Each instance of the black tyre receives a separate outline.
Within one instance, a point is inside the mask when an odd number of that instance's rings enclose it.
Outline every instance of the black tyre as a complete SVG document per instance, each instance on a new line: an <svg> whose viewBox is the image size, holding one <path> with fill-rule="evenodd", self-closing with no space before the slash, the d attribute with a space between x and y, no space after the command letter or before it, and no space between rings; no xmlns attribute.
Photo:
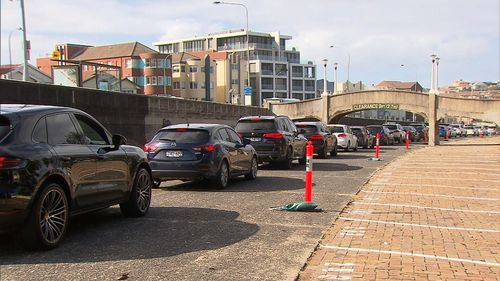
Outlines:
<svg viewBox="0 0 500 281"><path fill-rule="evenodd" d="M323 148L319 151L318 156L321 159L326 159L327 157L328 152L327 151L327 145L325 144Z"/></svg>
<svg viewBox="0 0 500 281"><path fill-rule="evenodd" d="M216 187L218 189L224 189L227 187L229 180L229 168L227 163L224 159L222 162L216 177L212 180L214 187Z"/></svg>
<svg viewBox="0 0 500 281"><path fill-rule="evenodd" d="M161 180L157 179L153 179L152 186L154 188L159 188L161 184Z"/></svg>
<svg viewBox="0 0 500 281"><path fill-rule="evenodd" d="M285 158L281 163L282 168L288 170L292 168L293 164L293 152L291 147L289 147L287 151L286 157Z"/></svg>
<svg viewBox="0 0 500 281"><path fill-rule="evenodd" d="M350 142L348 142L347 147L346 145L345 151L348 152L350 147Z"/></svg>
<svg viewBox="0 0 500 281"><path fill-rule="evenodd" d="M258 163L256 157L253 157L251 161L251 167L249 173L245 175L245 178L248 180L253 180L257 178L258 167Z"/></svg>
<svg viewBox="0 0 500 281"><path fill-rule="evenodd" d="M69 207L66 195L64 191L60 185L55 183L47 183L42 189L40 194L36 199L27 222L20 229L20 235L16 237L21 246L27 249L38 250L45 250L57 247L64 237L68 225L69 213Z"/></svg>
<svg viewBox="0 0 500 281"><path fill-rule="evenodd" d="M358 145L356 142L354 149L353 147L353 151L357 151L358 149Z"/></svg>
<svg viewBox="0 0 500 281"><path fill-rule="evenodd" d="M337 156L338 154L338 148L336 144L335 143L333 150L331 151L331 155L333 156Z"/></svg>
<svg viewBox="0 0 500 281"><path fill-rule="evenodd" d="M120 209L123 215L130 217L137 217L144 216L148 211L150 206L151 200L152 188L153 182L151 176L147 170L143 168L140 168L136 175L134 182L128 201L124 203L120 204Z"/></svg>
<svg viewBox="0 0 500 281"><path fill-rule="evenodd" d="M367 149L369 147L368 140L367 138L365 141L365 144L363 146L364 149Z"/></svg>

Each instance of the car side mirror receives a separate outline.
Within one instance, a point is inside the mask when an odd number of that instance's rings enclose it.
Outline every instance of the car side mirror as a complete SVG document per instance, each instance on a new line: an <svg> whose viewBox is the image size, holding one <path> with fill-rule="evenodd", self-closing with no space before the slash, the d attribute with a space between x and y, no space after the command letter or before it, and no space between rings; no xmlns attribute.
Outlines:
<svg viewBox="0 0 500 281"><path fill-rule="evenodd" d="M243 138L243 145L245 146L251 144L251 141L247 138Z"/></svg>
<svg viewBox="0 0 500 281"><path fill-rule="evenodd" d="M121 145L125 145L127 140L126 139L124 136L117 134L116 134L112 136L112 144L116 147L120 146Z"/></svg>

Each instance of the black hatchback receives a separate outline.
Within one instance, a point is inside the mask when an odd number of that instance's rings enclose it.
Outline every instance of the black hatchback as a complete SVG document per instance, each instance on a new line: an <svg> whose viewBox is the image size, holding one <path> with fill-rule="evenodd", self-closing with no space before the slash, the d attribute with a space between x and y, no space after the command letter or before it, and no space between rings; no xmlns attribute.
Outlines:
<svg viewBox="0 0 500 281"><path fill-rule="evenodd" d="M314 149L314 153L317 153L318 157L322 159L327 158L329 152L331 156L337 156L337 140L336 136L328 132L326 124L322 122L295 122L295 124L301 134L305 137L312 142Z"/></svg>
<svg viewBox="0 0 500 281"><path fill-rule="evenodd" d="M294 123L286 116L249 116L238 119L235 129L241 137L249 139L252 145L257 150L259 162L269 162L280 165L285 169L291 169L293 160L298 159L300 164L305 164L305 149L307 140L303 135L299 133Z"/></svg>
<svg viewBox="0 0 500 281"><path fill-rule="evenodd" d="M179 179L186 180L209 179L219 188L225 188L228 184L229 178L242 175L249 179L256 179L258 167L256 150L250 145L248 140L243 140L230 126L217 124L179 124L165 127L158 131L152 139L144 148L150 161L155 186L159 186L162 181Z"/></svg>
<svg viewBox="0 0 500 281"><path fill-rule="evenodd" d="M0 232L17 231L21 246L32 249L47 249L56 247L64 237L70 216L119 204L123 214L127 216L144 216L150 207L152 181L150 168L145 154L139 147L125 145L125 137L118 135L111 135L101 124L88 114L76 109L64 107L32 105L0 105Z"/></svg>

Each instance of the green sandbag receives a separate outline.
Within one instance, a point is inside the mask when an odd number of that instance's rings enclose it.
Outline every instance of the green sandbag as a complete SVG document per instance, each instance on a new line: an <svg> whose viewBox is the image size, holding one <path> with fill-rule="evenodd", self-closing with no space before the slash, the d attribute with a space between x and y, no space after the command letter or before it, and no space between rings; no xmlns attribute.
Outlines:
<svg viewBox="0 0 500 281"><path fill-rule="evenodd" d="M280 210L289 211L315 211L315 210L318 205L314 203L302 202L296 202L298 203L294 203L286 205L280 208Z"/></svg>

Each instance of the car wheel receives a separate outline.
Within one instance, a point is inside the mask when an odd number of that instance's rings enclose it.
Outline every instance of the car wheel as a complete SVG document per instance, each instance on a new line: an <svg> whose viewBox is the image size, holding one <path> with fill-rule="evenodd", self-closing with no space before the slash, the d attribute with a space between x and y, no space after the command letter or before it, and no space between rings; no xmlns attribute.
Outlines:
<svg viewBox="0 0 500 281"><path fill-rule="evenodd" d="M337 145L334 145L334 148L331 153L332 156L337 156L338 154L338 149Z"/></svg>
<svg viewBox="0 0 500 281"><path fill-rule="evenodd" d="M256 157L253 157L251 161L251 166L250 171L249 173L245 175L245 178L249 180L253 180L257 178L258 166L257 160Z"/></svg>
<svg viewBox="0 0 500 281"><path fill-rule="evenodd" d="M161 180L157 179L153 179L152 185L154 185L151 187L155 188L159 188L161 184Z"/></svg>
<svg viewBox="0 0 500 281"><path fill-rule="evenodd" d="M287 170L291 169L293 165L292 161L293 161L292 155L293 153L292 148L288 148L285 160L282 163L283 168Z"/></svg>
<svg viewBox="0 0 500 281"><path fill-rule="evenodd" d="M350 147L350 143L349 141L345 148L345 151L348 152Z"/></svg>
<svg viewBox="0 0 500 281"><path fill-rule="evenodd" d="M152 187L152 180L150 175L148 171L144 168L140 168L136 175L133 186L130 193L129 199L124 203L120 204L120 209L123 215L130 217L135 217L144 216L148 212L150 205L151 201Z"/></svg>
<svg viewBox="0 0 500 281"><path fill-rule="evenodd" d="M45 250L57 247L64 237L68 225L69 213L69 207L65 192L59 184L55 183L47 183L35 201L27 222L23 225L17 238L21 246L30 249L34 249Z"/></svg>
<svg viewBox="0 0 500 281"><path fill-rule="evenodd" d="M318 157L321 159L326 159L327 157L327 148L326 143L323 148L322 148L318 154Z"/></svg>
<svg viewBox="0 0 500 281"><path fill-rule="evenodd" d="M354 148L353 147L353 151L357 151L358 149L358 145L356 141Z"/></svg>
<svg viewBox="0 0 500 281"><path fill-rule="evenodd" d="M214 184L216 188L220 189L224 189L227 187L229 180L229 168L227 163L224 159L224 161L222 161L221 166L218 172L216 177L213 181Z"/></svg>

